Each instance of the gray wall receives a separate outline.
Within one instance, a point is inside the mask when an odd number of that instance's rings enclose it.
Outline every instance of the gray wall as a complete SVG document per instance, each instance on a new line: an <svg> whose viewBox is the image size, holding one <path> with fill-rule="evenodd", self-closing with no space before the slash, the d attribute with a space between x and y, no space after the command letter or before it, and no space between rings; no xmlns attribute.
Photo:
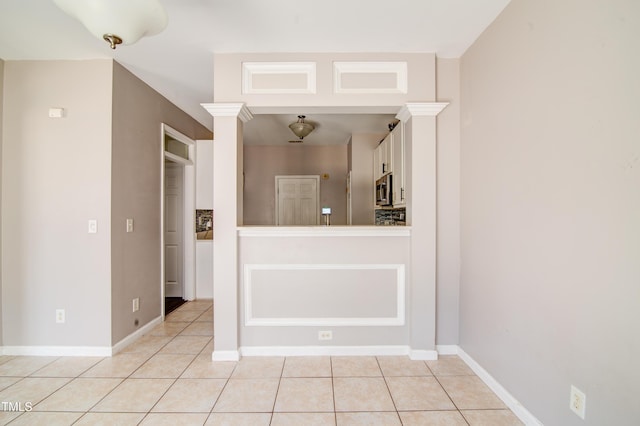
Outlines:
<svg viewBox="0 0 640 426"><path fill-rule="evenodd" d="M110 258L111 112L112 60L91 60L87 61L6 61L4 65L4 103L2 161L2 280L3 342L5 346L110 346ZM65 108L65 118L49 119L48 111L52 106ZM87 234L87 219L97 219L98 234ZM56 324L55 309L66 309L66 324Z"/></svg>
<svg viewBox="0 0 640 426"><path fill-rule="evenodd" d="M325 173L329 174L329 179L320 179L320 206L327 206L332 208L331 223L335 225L346 225L346 201L347 145L333 146L326 145L312 146L244 146L244 153L244 225L275 225L275 175L321 175Z"/></svg>
<svg viewBox="0 0 640 426"><path fill-rule="evenodd" d="M640 345L640 121L637 116L640 110L640 25L640 3L622 0L594 1L514 0L463 56L461 65L462 123L461 225L462 251L460 325L460 346L546 425L636 425L640 416L637 400L640 371L636 366ZM568 409L571 383L586 393L586 420L581 420Z"/></svg>
<svg viewBox="0 0 640 426"><path fill-rule="evenodd" d="M159 316L161 307L160 258L160 227L162 216L160 209L161 169L162 147L160 137L163 122L193 139L212 139L210 132L119 64L114 61L113 76L113 136L111 168L112 172L111 211L112 229L111 236L112 276L111 297L112 319L112 344L116 343L136 330L134 319L139 319L139 328ZM126 234L125 225L127 218L134 218L135 232ZM140 297L140 311L132 313L132 298Z"/></svg>
<svg viewBox="0 0 640 426"><path fill-rule="evenodd" d="M4 61L0 58L0 225L2 220L2 195L1 191L2 185L2 171L1 167L2 161L2 146L3 124L3 115L4 93L3 86L4 88ZM2 297L1 293L2 283L2 248L0 243L0 345L2 345ZM0 242L2 238L1 229L1 225L0 228Z"/></svg>
<svg viewBox="0 0 640 426"><path fill-rule="evenodd" d="M373 153L378 144L387 135L384 133L364 133L362 134L353 134L350 145L352 178L351 182L352 192L352 225L374 225L374 197L373 164Z"/></svg>
<svg viewBox="0 0 640 426"><path fill-rule="evenodd" d="M436 344L441 345L454 345L458 343L459 311L460 252L460 59L436 59L437 76L437 101L450 103L437 117L437 277L436 297L437 301L437 317Z"/></svg>

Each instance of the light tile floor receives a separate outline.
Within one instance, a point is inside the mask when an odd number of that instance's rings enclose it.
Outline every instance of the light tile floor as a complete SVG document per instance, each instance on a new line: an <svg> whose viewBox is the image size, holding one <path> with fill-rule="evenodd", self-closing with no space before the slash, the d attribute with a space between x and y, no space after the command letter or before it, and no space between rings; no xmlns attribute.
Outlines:
<svg viewBox="0 0 640 426"><path fill-rule="evenodd" d="M185 304L166 317L166 321L120 353L110 358L88 357L0 357L0 424L23 425L231 425L265 426L366 425L384 426L401 425L518 425L522 424L468 367L458 356L443 356L437 361L412 361L402 356L366 357L286 357L245 358L239 362L211 362L213 313L211 301L196 301Z"/></svg>

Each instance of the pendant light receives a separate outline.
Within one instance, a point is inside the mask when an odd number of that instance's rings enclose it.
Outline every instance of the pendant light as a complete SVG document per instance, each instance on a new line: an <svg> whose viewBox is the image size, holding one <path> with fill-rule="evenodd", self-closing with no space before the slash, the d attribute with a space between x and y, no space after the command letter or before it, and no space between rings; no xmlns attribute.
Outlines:
<svg viewBox="0 0 640 426"><path fill-rule="evenodd" d="M297 121L289 125L289 127L295 135L299 137L300 141L314 130L314 126L304 121L305 117L304 115L299 115Z"/></svg>
<svg viewBox="0 0 640 426"><path fill-rule="evenodd" d="M77 19L95 36L108 42L112 50L119 44L129 45L134 43L144 36L149 36L157 34L163 31L167 24L167 14L159 0L53 0L55 4L67 14Z"/></svg>

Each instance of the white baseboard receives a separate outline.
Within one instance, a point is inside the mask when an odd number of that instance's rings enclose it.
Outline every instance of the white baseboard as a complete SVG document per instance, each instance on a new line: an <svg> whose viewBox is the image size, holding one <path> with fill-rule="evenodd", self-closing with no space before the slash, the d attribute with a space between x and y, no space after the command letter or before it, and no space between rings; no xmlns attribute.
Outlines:
<svg viewBox="0 0 640 426"><path fill-rule="evenodd" d="M459 347L456 345L436 345L436 350L439 355L457 355L459 351Z"/></svg>
<svg viewBox="0 0 640 426"><path fill-rule="evenodd" d="M397 355L408 355L410 351L407 346L267 346L263 347L253 346L239 348L242 356L341 356L374 356Z"/></svg>
<svg viewBox="0 0 640 426"><path fill-rule="evenodd" d="M124 338L117 343L112 347L112 354L114 355L121 351L126 347L133 343L140 338L145 334L146 334L159 324L162 323L162 318L163 317L159 316L134 332Z"/></svg>
<svg viewBox="0 0 640 426"><path fill-rule="evenodd" d="M537 419L514 397L483 368L461 348L457 346L457 354L474 372L507 406L526 426L542 426L542 423Z"/></svg>
<svg viewBox="0 0 640 426"><path fill-rule="evenodd" d="M240 355L239 351L214 351L212 354L212 361L239 361L240 359Z"/></svg>
<svg viewBox="0 0 640 426"><path fill-rule="evenodd" d="M112 356L112 348L108 346L3 346L1 350L2 355L27 356L74 356L97 357L107 357Z"/></svg>
<svg viewBox="0 0 640 426"><path fill-rule="evenodd" d="M410 350L409 354L409 358L412 360L437 360L438 358L438 352L434 350Z"/></svg>

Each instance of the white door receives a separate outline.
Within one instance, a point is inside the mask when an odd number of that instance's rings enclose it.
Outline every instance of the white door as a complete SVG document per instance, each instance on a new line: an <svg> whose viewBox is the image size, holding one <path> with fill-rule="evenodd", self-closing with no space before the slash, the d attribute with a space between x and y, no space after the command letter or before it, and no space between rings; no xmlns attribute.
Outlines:
<svg viewBox="0 0 640 426"><path fill-rule="evenodd" d="M277 196L276 209L276 225L283 226L294 226L319 225L319 176L276 176L276 192Z"/></svg>
<svg viewBox="0 0 640 426"><path fill-rule="evenodd" d="M183 297L183 228L184 224L183 217L183 167L174 163L165 163L165 186L164 199L165 213L164 211L165 231L164 239L165 247L165 297Z"/></svg>

